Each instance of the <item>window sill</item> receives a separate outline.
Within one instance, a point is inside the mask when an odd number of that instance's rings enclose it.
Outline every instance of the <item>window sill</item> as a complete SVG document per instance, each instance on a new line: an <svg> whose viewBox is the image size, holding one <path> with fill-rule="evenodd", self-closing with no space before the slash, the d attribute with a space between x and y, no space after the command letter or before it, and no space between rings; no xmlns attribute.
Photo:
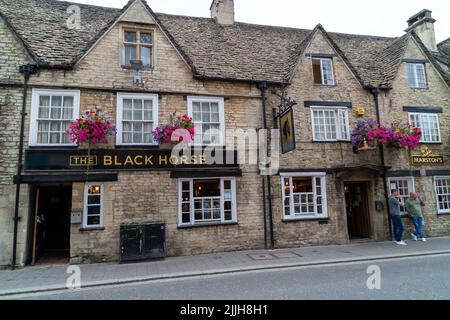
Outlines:
<svg viewBox="0 0 450 320"><path fill-rule="evenodd" d="M29 145L28 147L31 149L76 149L79 147L76 145Z"/></svg>
<svg viewBox="0 0 450 320"><path fill-rule="evenodd" d="M326 223L330 222L330 219L328 218L294 218L286 219L286 218L282 220L283 223L298 222L326 222Z"/></svg>
<svg viewBox="0 0 450 320"><path fill-rule="evenodd" d="M135 69L130 66L125 65L121 65L121 68L125 70L130 70L135 71ZM152 71L156 68L153 66L151 67L144 67L139 71Z"/></svg>
<svg viewBox="0 0 450 320"><path fill-rule="evenodd" d="M438 218L440 216L450 216L450 212L446 213L439 213L437 214Z"/></svg>
<svg viewBox="0 0 450 320"><path fill-rule="evenodd" d="M324 84L318 84L314 83L313 86L316 87L324 87L328 88L333 87L337 87L337 84L328 85Z"/></svg>
<svg viewBox="0 0 450 320"><path fill-rule="evenodd" d="M429 87L422 88L420 87L409 87L409 89L414 90L429 90Z"/></svg>
<svg viewBox="0 0 450 320"><path fill-rule="evenodd" d="M227 223L209 223L193 225L183 225L176 227L179 229L193 229L211 227L230 226L238 225L238 223L236 222L231 222Z"/></svg>
<svg viewBox="0 0 450 320"><path fill-rule="evenodd" d="M349 140L332 140L326 141L316 140L312 140L311 143L340 143L351 144L351 141Z"/></svg>
<svg viewBox="0 0 450 320"><path fill-rule="evenodd" d="M420 145L441 145L444 143L442 142L420 142Z"/></svg>
<svg viewBox="0 0 450 320"><path fill-rule="evenodd" d="M137 145L119 145L117 144L113 147L116 149L134 149L132 148L139 149L145 148L148 149L158 149L159 147L159 145L155 144L141 145L135 144Z"/></svg>
<svg viewBox="0 0 450 320"><path fill-rule="evenodd" d="M80 228L79 231L82 232L100 231L103 231L107 229L104 227L94 227L92 228Z"/></svg>

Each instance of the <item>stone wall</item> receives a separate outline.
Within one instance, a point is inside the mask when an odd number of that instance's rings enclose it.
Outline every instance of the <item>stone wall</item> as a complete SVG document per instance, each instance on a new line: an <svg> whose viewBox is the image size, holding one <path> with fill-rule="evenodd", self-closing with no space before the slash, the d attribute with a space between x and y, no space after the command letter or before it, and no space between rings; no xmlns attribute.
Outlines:
<svg viewBox="0 0 450 320"><path fill-rule="evenodd" d="M377 165L381 164L379 152L376 150L354 154L351 142L313 142L313 137L311 119L311 109L304 106L304 101L318 101L351 102L354 106L348 111L349 115L350 128L354 127L358 120L376 119L376 113L372 95L362 87L340 57L336 53L322 34L318 31L301 58L296 72L293 77L291 86L287 88L288 94L299 104L294 107L294 120L297 148L293 151L281 156L280 163L281 170L300 171L316 169L318 171L344 166L352 167L366 164ZM372 239L382 240L386 239L389 233L386 211L379 213L375 211L375 201L384 201L384 194L383 181L380 176L362 169L356 174L349 173L345 175L327 174L327 192L329 220L328 224L320 224L316 221L283 222L280 177L272 178L275 233L278 245L283 246L308 245L320 245L344 243L349 242L344 192L343 188L346 181L361 181L368 182L370 186L369 195L371 217ZM333 63L336 86L314 85L313 80L311 54L326 54L333 55ZM271 94L269 98L268 119L272 119L272 108L279 106L279 98ZM357 106L365 107L367 113L363 118L359 117L354 113Z"/></svg>
<svg viewBox="0 0 450 320"><path fill-rule="evenodd" d="M426 222L425 233L429 236L446 236L450 235L450 215L437 215L437 202L434 184L434 178L426 176L426 170L449 170L450 166L450 147L447 143L447 133L450 129L450 90L441 77L430 63L426 64L426 73L428 85L428 89L415 89L409 88L408 81L406 63L402 63L393 83L393 88L390 92L381 94L381 108L382 122L388 125L393 121L400 121L405 124L409 122L408 113L403 111L403 106L426 107L443 107L443 113L439 115L442 144L422 144L418 150L411 153L414 154L420 154L420 150L426 147L432 150L435 155L440 155L444 156L445 165L439 166L414 166L410 164L408 153L397 149L386 148L386 164L394 170L420 170L422 176L414 178L415 189L426 204L424 211ZM411 39L405 52L404 59L411 59L426 60L426 57L417 45L415 41ZM408 225L411 229L412 227L408 220Z"/></svg>

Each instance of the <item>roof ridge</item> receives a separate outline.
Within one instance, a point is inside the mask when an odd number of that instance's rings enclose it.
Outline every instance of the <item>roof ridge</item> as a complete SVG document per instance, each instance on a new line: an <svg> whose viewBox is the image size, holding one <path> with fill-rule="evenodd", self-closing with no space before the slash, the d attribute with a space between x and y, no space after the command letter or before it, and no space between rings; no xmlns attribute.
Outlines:
<svg viewBox="0 0 450 320"><path fill-rule="evenodd" d="M310 32L314 31L314 27L313 29L294 27L275 25L246 22L240 21L236 21L235 24L241 25L245 25L255 27L261 27L279 29L285 30L300 31ZM373 35L362 34L339 32L327 31L327 33L335 35L351 36L368 37L375 39L386 40L391 40L398 39L398 37L379 36ZM163 15L169 17L174 17L195 19L213 21L212 18L205 17L191 16L179 14L174 14L158 12L155 12L156 15ZM316 26L322 24L318 23Z"/></svg>

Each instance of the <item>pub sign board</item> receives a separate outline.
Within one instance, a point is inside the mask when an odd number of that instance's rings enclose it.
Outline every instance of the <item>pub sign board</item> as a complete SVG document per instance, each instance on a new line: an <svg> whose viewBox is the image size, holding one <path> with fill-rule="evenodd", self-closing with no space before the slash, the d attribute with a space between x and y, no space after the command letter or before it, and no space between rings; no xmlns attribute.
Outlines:
<svg viewBox="0 0 450 320"><path fill-rule="evenodd" d="M291 107L289 110L281 114L279 119L280 123L281 137L281 143L282 153L285 154L296 149L295 132L293 113L293 109Z"/></svg>
<svg viewBox="0 0 450 320"><path fill-rule="evenodd" d="M43 171L62 170L77 171L89 169L102 171L105 170L152 171L150 170L168 171L178 168L201 168L205 167L228 168L226 167L234 168L238 167L238 159L236 151L224 150L221 152L217 151L212 153L204 150L194 150L188 155L172 156L172 150L150 149L97 149L88 151L84 149L28 149L25 154L25 171Z"/></svg>
<svg viewBox="0 0 450 320"><path fill-rule="evenodd" d="M443 156L434 155L432 151L428 148L426 148L422 150L420 155L413 155L411 161L412 161L412 165L419 166L436 166L443 165L445 161Z"/></svg>

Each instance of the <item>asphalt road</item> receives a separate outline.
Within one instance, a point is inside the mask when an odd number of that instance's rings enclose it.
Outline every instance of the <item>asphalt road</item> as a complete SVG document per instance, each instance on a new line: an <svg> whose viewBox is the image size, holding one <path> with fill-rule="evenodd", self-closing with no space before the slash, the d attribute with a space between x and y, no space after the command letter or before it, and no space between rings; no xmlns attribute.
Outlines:
<svg viewBox="0 0 450 320"><path fill-rule="evenodd" d="M14 299L41 300L86 300L118 299L133 300L283 300L318 300L325 299L329 300L382 299L394 300L399 299L413 300L430 299L441 299L450 300L450 255L378 261L370 263L358 263L339 265L322 266L243 273L206 277L168 280L126 285L92 288L69 292L69 291L18 296ZM367 274L368 266L378 266L381 273L380 290L369 290L367 286L368 278L373 274ZM372 277L370 283L376 287L377 283Z"/></svg>

